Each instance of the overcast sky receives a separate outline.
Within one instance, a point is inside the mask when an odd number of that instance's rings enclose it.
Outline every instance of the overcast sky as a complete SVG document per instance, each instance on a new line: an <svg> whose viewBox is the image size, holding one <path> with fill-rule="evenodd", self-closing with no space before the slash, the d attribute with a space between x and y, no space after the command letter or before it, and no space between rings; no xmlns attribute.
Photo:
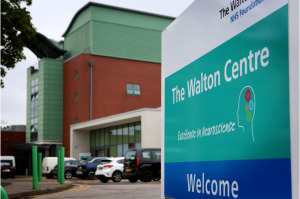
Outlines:
<svg viewBox="0 0 300 199"><path fill-rule="evenodd" d="M25 47L24 52L27 59L17 64L14 70L9 70L5 78L4 77L5 88L1 90L1 125L13 125L26 124L26 82L27 68L31 66L37 67L38 59L31 51L26 48ZM27 9L31 12L32 22L37 30L37 31L43 34L49 38L54 39L59 41L63 39L62 35L66 30L76 12L82 7L90 1L86 0L33 0L32 5ZM192 0L94 0L93 2L101 3L111 5L159 14L177 17L194 1Z"/></svg>

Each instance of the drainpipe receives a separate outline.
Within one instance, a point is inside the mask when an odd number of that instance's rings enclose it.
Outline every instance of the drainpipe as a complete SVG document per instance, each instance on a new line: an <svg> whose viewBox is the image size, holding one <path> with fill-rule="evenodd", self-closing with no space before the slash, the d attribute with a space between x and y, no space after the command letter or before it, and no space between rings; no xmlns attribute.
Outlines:
<svg viewBox="0 0 300 199"><path fill-rule="evenodd" d="M5 155L8 155L8 138L5 138Z"/></svg>
<svg viewBox="0 0 300 199"><path fill-rule="evenodd" d="M92 81L93 67L93 61L91 60L89 61L90 71L90 120L92 120Z"/></svg>

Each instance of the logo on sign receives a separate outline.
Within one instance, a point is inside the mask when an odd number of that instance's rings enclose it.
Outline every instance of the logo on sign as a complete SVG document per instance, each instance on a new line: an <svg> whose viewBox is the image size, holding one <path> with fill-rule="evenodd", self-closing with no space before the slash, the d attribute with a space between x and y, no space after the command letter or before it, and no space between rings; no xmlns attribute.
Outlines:
<svg viewBox="0 0 300 199"><path fill-rule="evenodd" d="M238 123L238 127L242 128L244 132L251 132L253 141L254 143L255 141L253 130L253 122L255 114L255 96L254 89L250 86L245 86L241 91L239 95L238 103L237 118Z"/></svg>

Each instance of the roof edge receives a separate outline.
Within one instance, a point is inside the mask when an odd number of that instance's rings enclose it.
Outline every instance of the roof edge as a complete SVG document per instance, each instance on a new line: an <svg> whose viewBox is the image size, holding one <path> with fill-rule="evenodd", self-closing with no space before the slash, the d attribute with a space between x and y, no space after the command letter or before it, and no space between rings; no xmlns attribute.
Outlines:
<svg viewBox="0 0 300 199"><path fill-rule="evenodd" d="M90 6L97 6L101 7L112 8L120 10L128 11L137 13L149 15L159 17L171 19L176 19L176 17L172 16L163 15L149 12L143 11L127 8L110 5L106 4L93 2L90 2L78 10L72 19L67 29L63 34L62 37L66 37L64 36L68 33L76 19L84 10Z"/></svg>
<svg viewBox="0 0 300 199"><path fill-rule="evenodd" d="M161 107L156 107L158 108L143 108L130 111L126 112L120 113L113 115L108 116L95 119L79 123L73 124L70 125L71 128L75 128L74 127L82 125L92 123L90 122L95 122L104 120L116 117L132 114L136 113L140 113L146 111L150 111L159 112L161 111Z"/></svg>

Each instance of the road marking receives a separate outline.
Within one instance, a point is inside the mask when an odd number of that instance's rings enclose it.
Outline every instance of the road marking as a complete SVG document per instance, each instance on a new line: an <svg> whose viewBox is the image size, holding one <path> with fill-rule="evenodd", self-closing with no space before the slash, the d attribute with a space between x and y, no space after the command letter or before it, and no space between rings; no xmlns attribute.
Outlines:
<svg viewBox="0 0 300 199"><path fill-rule="evenodd" d="M89 185L73 184L75 186L74 188L59 192L55 193L46 194L37 196L33 196L30 198L39 199L44 198L50 195L51 194L61 194L66 193L73 192L77 191L75 192L83 191L89 188L91 186Z"/></svg>
<svg viewBox="0 0 300 199"><path fill-rule="evenodd" d="M87 189L91 186L89 185L85 185L77 184L73 184L77 187L64 191L61 192L69 192L78 191L82 191Z"/></svg>

